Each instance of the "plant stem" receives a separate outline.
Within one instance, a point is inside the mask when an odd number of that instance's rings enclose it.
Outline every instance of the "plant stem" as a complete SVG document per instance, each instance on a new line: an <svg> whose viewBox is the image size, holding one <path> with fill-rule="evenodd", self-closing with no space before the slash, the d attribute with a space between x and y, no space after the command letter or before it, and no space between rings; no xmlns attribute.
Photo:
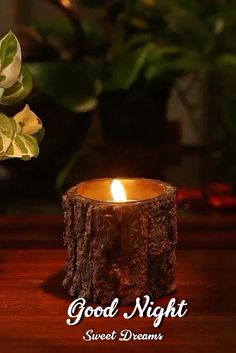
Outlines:
<svg viewBox="0 0 236 353"><path fill-rule="evenodd" d="M81 58L83 54L84 50L84 43L85 39L84 36L84 32L81 23L78 8L71 0L43 0L57 7L64 13L71 23L74 29L75 39L75 54L76 58Z"/></svg>

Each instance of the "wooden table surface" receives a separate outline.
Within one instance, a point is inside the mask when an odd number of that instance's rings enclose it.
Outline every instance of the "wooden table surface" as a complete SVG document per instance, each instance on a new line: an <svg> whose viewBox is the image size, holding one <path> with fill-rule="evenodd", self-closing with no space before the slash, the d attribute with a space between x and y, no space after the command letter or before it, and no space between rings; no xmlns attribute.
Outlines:
<svg viewBox="0 0 236 353"><path fill-rule="evenodd" d="M11 228L6 220L2 224L2 250L0 250L0 353L80 353L100 352L105 353L133 352L188 353L236 353L236 235L235 228L230 227L225 233L220 229L221 233L216 248L212 240L217 236L210 235L199 231L199 239L206 238L203 244L208 244L207 248L196 246L197 234L194 226L194 238L190 232L180 233L180 239L189 236L193 243L189 240L184 243L177 252L177 280L178 290L176 296L179 300L186 299L189 303L189 314L183 318L171 318L165 319L164 324L158 328L153 328L153 319L136 317L131 320L126 320L120 315L110 319L96 319L90 318L84 319L78 326L70 326L66 324L68 306L71 300L64 291L61 285L66 252L58 246L54 249L55 241L49 242L50 234L54 236L59 229L55 219L48 223L37 227L32 227L32 242L27 245L23 238L30 239L30 227L26 220L16 223L11 219ZM164 337L163 341L101 341L85 342L82 337L88 329L93 329L97 332L110 332L114 330L130 329L136 332L149 333L162 333ZM33 246L40 244L36 235L41 229L45 242L38 249ZM158 305L165 305L170 298L165 298L157 301ZM11 247L5 236L11 233ZM121 314L129 309L121 308ZM45 248L48 241L50 249ZM19 246L21 238L23 246ZM57 238L61 238L60 231Z"/></svg>

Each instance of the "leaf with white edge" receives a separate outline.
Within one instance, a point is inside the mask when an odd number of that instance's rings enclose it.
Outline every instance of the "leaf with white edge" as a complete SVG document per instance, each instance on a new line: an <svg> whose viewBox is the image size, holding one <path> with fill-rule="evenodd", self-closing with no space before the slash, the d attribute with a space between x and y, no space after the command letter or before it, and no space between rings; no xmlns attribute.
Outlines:
<svg viewBox="0 0 236 353"><path fill-rule="evenodd" d="M14 139L5 154L6 157L15 158L20 158L26 160L27 160L33 157L37 157L39 153L39 149L38 144L35 138L32 136L25 134L16 134L15 138Z"/></svg>
<svg viewBox="0 0 236 353"><path fill-rule="evenodd" d="M12 122L10 118L9 118L5 115L1 113L0 114L0 154L5 153L11 144L11 143L14 138L16 130L16 124Z"/></svg>
<svg viewBox="0 0 236 353"><path fill-rule="evenodd" d="M7 105L11 105L16 104L23 100L24 99L29 95L31 91L33 86L33 82L31 74L27 66L23 64L22 68L22 72L21 76L17 82L10 88L6 89L3 91L2 96L0 93L0 104Z"/></svg>
<svg viewBox="0 0 236 353"><path fill-rule="evenodd" d="M0 113L0 160L4 160L10 158L20 158L24 160L28 160L33 157L37 157L39 153L38 141L42 139L44 132L41 121L30 109L27 104L22 111L16 114L14 118L10 118L5 115ZM13 33L9 32L5 37L0 40L0 104L9 105L18 103L31 93L33 83L31 74L27 67L21 65L21 50L19 42Z"/></svg>
<svg viewBox="0 0 236 353"><path fill-rule="evenodd" d="M24 141L20 135L16 135L14 142L16 147L17 147L17 149L21 151L22 155L26 155L28 152L27 148L24 143Z"/></svg>
<svg viewBox="0 0 236 353"><path fill-rule="evenodd" d="M0 41L0 57L1 69L5 68L6 67L13 62L15 56L17 52L17 40L14 34L11 31L3 37Z"/></svg>
<svg viewBox="0 0 236 353"><path fill-rule="evenodd" d="M33 111L32 112L27 104L24 109L13 117L13 118L17 125L17 132L23 134L34 135L42 129L42 123L41 121Z"/></svg>
<svg viewBox="0 0 236 353"><path fill-rule="evenodd" d="M73 111L80 113L84 113L90 111L92 111L96 107L98 102L96 98L92 97L91 97L87 99L83 101L82 101L73 107Z"/></svg>
<svg viewBox="0 0 236 353"><path fill-rule="evenodd" d="M24 135L21 136L25 139L25 141L26 145L30 154L29 153L27 154L33 157L37 157L39 153L39 147L37 142L35 138L32 136L24 134Z"/></svg>
<svg viewBox="0 0 236 353"><path fill-rule="evenodd" d="M0 87L5 89L9 88L15 84L19 77L21 72L21 62L22 58L20 45L15 35L10 31L7 35L0 40L0 75L5 78L0 80Z"/></svg>

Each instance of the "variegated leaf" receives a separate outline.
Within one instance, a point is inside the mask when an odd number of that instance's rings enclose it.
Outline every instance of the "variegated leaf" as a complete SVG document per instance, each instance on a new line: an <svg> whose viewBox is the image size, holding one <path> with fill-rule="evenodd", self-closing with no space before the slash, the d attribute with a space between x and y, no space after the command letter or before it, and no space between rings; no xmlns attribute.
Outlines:
<svg viewBox="0 0 236 353"><path fill-rule="evenodd" d="M15 84L19 77L21 72L21 62L22 58L20 45L15 35L11 31L7 35L0 40L0 87L5 89L9 88Z"/></svg>
<svg viewBox="0 0 236 353"><path fill-rule="evenodd" d="M27 104L24 109L13 117L13 118L17 125L17 132L25 134L34 135L39 132L42 128L42 123L41 121L36 115L33 111L32 112Z"/></svg>
<svg viewBox="0 0 236 353"><path fill-rule="evenodd" d="M22 68L22 72L21 76L18 80L13 86L9 88L4 90L1 96L1 87L0 90L0 104L7 105L11 105L19 103L21 101L29 95L32 89L33 85L32 77L30 72L27 66L23 65Z"/></svg>
<svg viewBox="0 0 236 353"><path fill-rule="evenodd" d="M16 124L13 120L13 119L8 118L7 116L1 113L0 114L0 154L2 154L6 152L11 144L15 136L16 132L17 125Z"/></svg>
<svg viewBox="0 0 236 353"><path fill-rule="evenodd" d="M39 153L39 149L38 144L35 138L32 136L25 134L16 134L15 137L12 142L5 154L5 157L14 158L20 158L26 160L27 160L33 157L37 157Z"/></svg>

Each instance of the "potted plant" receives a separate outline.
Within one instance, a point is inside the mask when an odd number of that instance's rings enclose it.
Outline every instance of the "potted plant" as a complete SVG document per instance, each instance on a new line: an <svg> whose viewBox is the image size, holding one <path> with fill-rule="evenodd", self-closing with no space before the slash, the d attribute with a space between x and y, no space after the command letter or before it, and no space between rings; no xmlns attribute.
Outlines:
<svg viewBox="0 0 236 353"><path fill-rule="evenodd" d="M137 109L133 117L133 129L139 116L138 109L142 109L142 97L146 95L149 107L150 105L151 90L158 103L162 93L167 99L169 91L166 87L175 85L176 91L185 105L192 120L196 122L195 111L199 108L194 106L188 101L186 93L176 83L176 79L185 75L191 75L193 79L201 81L203 97L203 116L206 128L203 132L203 137L209 139L209 145L212 145L213 133L213 127L218 124L216 114L212 109L212 92L216 93L216 86L225 75L235 71L236 58L234 50L234 40L233 27L235 23L235 6L233 1L215 1L213 5L211 1L200 2L196 0L186 1L173 0L167 1L141 0L139 1L119 1L120 7L114 26L114 43L109 55L110 64L107 73L108 81L105 81L104 90L116 92L120 90L126 93L124 101L136 91L137 97L141 85L141 98L135 102ZM157 126L148 123L148 110L145 106L146 115L143 111L143 135L145 132L146 125L157 130ZM162 104L162 114L156 114L155 119L161 123L165 114L165 104ZM121 106L120 101L117 106L113 107L114 111ZM111 123L112 119L111 114L107 122ZM153 107L156 100L152 99ZM146 86L149 91L145 94Z"/></svg>
<svg viewBox="0 0 236 353"><path fill-rule="evenodd" d="M86 6L99 8L98 15L102 24L99 28L104 30L104 44L101 51L93 51L87 43L92 42L85 30L81 17L77 19L81 23L80 27L83 33L82 50L80 45L79 56L66 61L66 66L70 68L71 77L73 70L81 88L76 91L76 102L81 101L84 110L91 110L97 107L101 117L105 135L108 141L133 145L150 146L160 146L165 139L166 105L170 90L173 86L188 111L190 119L198 129L199 107L188 101L187 92L189 87L184 91L178 83L177 79L187 75L191 76L191 82L199 81L201 85L202 99L202 107L201 112L204 128L200 133L205 141L207 149L207 162L208 168L212 163L212 149L214 149L215 129L222 121L218 107L217 87L227 75L231 75L235 71L236 61L234 47L235 3L230 0L212 2L208 0L201 2L194 0L189 1L171 0L166 1L150 0L128 1L119 0L113 1L84 0L79 2ZM45 92L53 87L47 81L41 80L41 66L37 66L34 72L37 82L41 81L41 89ZM78 107L75 103L73 94L68 95L65 88L60 98L63 105L67 99L73 102L71 109ZM66 71L65 67L58 71L62 73ZM47 92L56 97L55 92ZM96 26L92 19L90 24ZM60 81L59 73L56 82ZM65 62L61 62L63 68Z"/></svg>

